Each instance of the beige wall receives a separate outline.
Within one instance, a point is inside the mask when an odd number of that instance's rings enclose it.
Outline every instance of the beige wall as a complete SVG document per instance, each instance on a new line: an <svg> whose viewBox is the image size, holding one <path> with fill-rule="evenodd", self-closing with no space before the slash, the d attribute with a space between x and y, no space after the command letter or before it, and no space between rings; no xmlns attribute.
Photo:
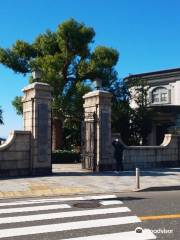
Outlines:
<svg viewBox="0 0 180 240"><path fill-rule="evenodd" d="M10 134L8 139L4 144L0 146L0 176L11 176L34 175L44 175L52 173L51 154L51 90L50 85L38 82L29 85L23 89L24 94L23 103L24 129L26 131L15 131Z"/></svg>
<svg viewBox="0 0 180 240"><path fill-rule="evenodd" d="M6 142L0 146L0 176L11 176L26 175L30 174L31 168L30 169L31 164L30 149L31 133L27 131L13 131L9 136Z"/></svg>
<svg viewBox="0 0 180 240"><path fill-rule="evenodd" d="M31 147L32 169L32 175L41 174L49 174L52 172L51 155L51 99L52 101L51 93L51 89L48 84L39 82L34 83L29 85L23 89L24 94L23 101L23 106L24 126L24 130L30 131L32 135L31 140Z"/></svg>
<svg viewBox="0 0 180 240"><path fill-rule="evenodd" d="M141 168L142 169L147 169L159 167L173 167L180 166L180 152L179 148L180 140L180 136L176 135L166 134L163 143L159 146L126 146L125 144L125 149L123 155L123 162L124 170L133 170L137 167Z"/></svg>
<svg viewBox="0 0 180 240"><path fill-rule="evenodd" d="M84 104L84 109L85 117L84 121L87 121L87 117L88 113L92 113L95 112L97 120L95 124L96 124L95 130L96 140L96 148L94 152L96 161L96 171L98 171L113 170L115 167L115 163L112 157L111 140L111 100L112 96L109 92L101 90L98 90L87 93L83 97L85 101ZM87 167L88 164L85 163L89 161L85 156L84 163L84 168L88 168ZM91 145L91 141L87 141L86 145ZM87 131L86 128L85 131Z"/></svg>

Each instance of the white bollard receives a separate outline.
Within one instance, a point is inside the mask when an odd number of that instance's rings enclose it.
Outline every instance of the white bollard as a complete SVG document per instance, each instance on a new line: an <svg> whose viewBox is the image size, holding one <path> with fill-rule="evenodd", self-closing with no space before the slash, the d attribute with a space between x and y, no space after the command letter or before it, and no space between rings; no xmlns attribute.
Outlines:
<svg viewBox="0 0 180 240"><path fill-rule="evenodd" d="M140 189L140 169L138 168L136 168L136 188L139 189Z"/></svg>

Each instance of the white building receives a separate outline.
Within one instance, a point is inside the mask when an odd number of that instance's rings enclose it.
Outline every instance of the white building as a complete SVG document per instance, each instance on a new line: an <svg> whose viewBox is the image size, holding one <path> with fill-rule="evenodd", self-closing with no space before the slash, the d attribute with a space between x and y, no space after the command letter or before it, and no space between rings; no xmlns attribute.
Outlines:
<svg viewBox="0 0 180 240"><path fill-rule="evenodd" d="M131 75L125 78L124 80L128 80L139 79L144 79L147 83L149 87L148 90L149 106L153 108L157 112L156 116L153 120L153 126L152 131L148 139L149 141L149 145L157 145L161 144L164 138L164 134L170 131L174 131L179 128L180 130L180 68L175 68L177 69L172 69L160 71L144 73L141 74ZM131 104L132 108L137 106L132 100Z"/></svg>

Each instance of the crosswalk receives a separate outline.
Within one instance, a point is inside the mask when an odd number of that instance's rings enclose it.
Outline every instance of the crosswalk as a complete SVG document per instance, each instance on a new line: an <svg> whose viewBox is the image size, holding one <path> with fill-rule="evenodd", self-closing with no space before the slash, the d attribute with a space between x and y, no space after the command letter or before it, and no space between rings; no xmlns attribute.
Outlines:
<svg viewBox="0 0 180 240"><path fill-rule="evenodd" d="M145 240L156 239L156 236L148 229L143 229L142 233L138 233L134 230L138 227L141 227L141 220L136 215L132 214L130 209L124 205L124 203L118 199L116 195L97 195L93 196L83 196L71 197L51 198L5 202L0 202L0 239L12 240L22 240L39 239L43 240L47 239L58 240L62 239L81 240L120 240Z"/></svg>

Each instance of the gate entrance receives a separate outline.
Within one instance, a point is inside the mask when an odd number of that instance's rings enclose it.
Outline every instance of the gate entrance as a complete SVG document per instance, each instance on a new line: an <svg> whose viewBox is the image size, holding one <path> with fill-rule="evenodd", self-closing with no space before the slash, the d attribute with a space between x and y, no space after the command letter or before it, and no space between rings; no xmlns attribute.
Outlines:
<svg viewBox="0 0 180 240"><path fill-rule="evenodd" d="M82 167L83 169L87 169L92 171L96 171L97 165L97 122L97 114L94 112L85 112L84 121L83 119L81 130L81 155Z"/></svg>

